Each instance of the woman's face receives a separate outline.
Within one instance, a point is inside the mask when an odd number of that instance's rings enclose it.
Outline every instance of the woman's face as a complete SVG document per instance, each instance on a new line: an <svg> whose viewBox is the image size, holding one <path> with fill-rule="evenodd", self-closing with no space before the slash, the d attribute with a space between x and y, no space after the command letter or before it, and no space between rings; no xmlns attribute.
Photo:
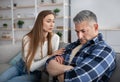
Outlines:
<svg viewBox="0 0 120 82"><path fill-rule="evenodd" d="M55 21L55 18L53 14L50 14L46 16L43 20L43 28L44 32L52 32L54 28L55 23L54 19Z"/></svg>

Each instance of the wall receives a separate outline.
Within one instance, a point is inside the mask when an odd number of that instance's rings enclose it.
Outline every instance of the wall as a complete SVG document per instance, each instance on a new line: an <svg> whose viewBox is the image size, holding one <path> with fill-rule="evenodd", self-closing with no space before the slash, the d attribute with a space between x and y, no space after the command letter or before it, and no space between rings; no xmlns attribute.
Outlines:
<svg viewBox="0 0 120 82"><path fill-rule="evenodd" d="M67 42L68 42L68 28L67 30L68 26L68 20L69 16L68 15L68 9L69 5L68 4L68 0L56 0L56 3L52 3L51 0L45 0L45 2L41 3L41 0L0 0L0 45L2 44L6 44L17 43L21 42L21 40L23 36L24 35L30 31L30 30L33 26L37 15L40 11L49 9L50 10L54 10L56 8L60 9L60 11L56 17L55 22L55 27L54 32L60 32L62 33L62 37L60 41ZM18 27L17 23L19 20L23 20L24 21L23 28L19 28L19 25ZM3 24L6 23L8 24L8 28L3 28ZM16 7L15 5L16 3ZM7 39L6 37L7 35Z"/></svg>

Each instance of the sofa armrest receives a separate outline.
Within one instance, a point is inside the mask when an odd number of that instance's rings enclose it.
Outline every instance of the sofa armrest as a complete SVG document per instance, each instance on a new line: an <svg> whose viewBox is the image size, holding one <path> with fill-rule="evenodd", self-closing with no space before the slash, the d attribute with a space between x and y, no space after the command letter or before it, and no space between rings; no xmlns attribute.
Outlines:
<svg viewBox="0 0 120 82"><path fill-rule="evenodd" d="M120 74L120 53L117 53L116 58L116 65L117 65L115 70L112 75L109 82L120 82L120 76L119 78Z"/></svg>

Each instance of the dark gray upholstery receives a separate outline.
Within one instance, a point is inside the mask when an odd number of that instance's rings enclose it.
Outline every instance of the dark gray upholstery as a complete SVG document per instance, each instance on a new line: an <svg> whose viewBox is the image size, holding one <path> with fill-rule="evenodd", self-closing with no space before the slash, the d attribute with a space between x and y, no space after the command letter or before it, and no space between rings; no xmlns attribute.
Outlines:
<svg viewBox="0 0 120 82"><path fill-rule="evenodd" d="M60 42L59 47L60 48L65 48L69 43Z"/></svg>
<svg viewBox="0 0 120 82"><path fill-rule="evenodd" d="M109 82L120 82L120 53L117 53L116 58L117 62L116 60L117 66L115 70L112 75L112 77L111 77Z"/></svg>

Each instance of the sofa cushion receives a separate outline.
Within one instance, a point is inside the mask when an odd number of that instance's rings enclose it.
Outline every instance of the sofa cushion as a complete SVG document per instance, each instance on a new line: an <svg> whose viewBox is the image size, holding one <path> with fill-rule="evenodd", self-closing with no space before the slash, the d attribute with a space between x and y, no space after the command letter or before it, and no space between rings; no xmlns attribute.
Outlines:
<svg viewBox="0 0 120 82"><path fill-rule="evenodd" d="M0 63L7 63L18 53L21 49L21 45L19 44L14 44L16 45L9 44L11 45L1 45L0 48Z"/></svg>
<svg viewBox="0 0 120 82"><path fill-rule="evenodd" d="M116 62L117 66L115 70L112 75L112 77L111 77L109 82L120 82L120 54L118 53L117 52L116 58Z"/></svg>
<svg viewBox="0 0 120 82"><path fill-rule="evenodd" d="M11 67L11 65L9 64L0 64L0 74L7 70L7 69Z"/></svg>
<svg viewBox="0 0 120 82"><path fill-rule="evenodd" d="M18 62L22 57L22 52L20 50L15 57L13 57L9 63L9 64L13 65L17 64L15 63Z"/></svg>

